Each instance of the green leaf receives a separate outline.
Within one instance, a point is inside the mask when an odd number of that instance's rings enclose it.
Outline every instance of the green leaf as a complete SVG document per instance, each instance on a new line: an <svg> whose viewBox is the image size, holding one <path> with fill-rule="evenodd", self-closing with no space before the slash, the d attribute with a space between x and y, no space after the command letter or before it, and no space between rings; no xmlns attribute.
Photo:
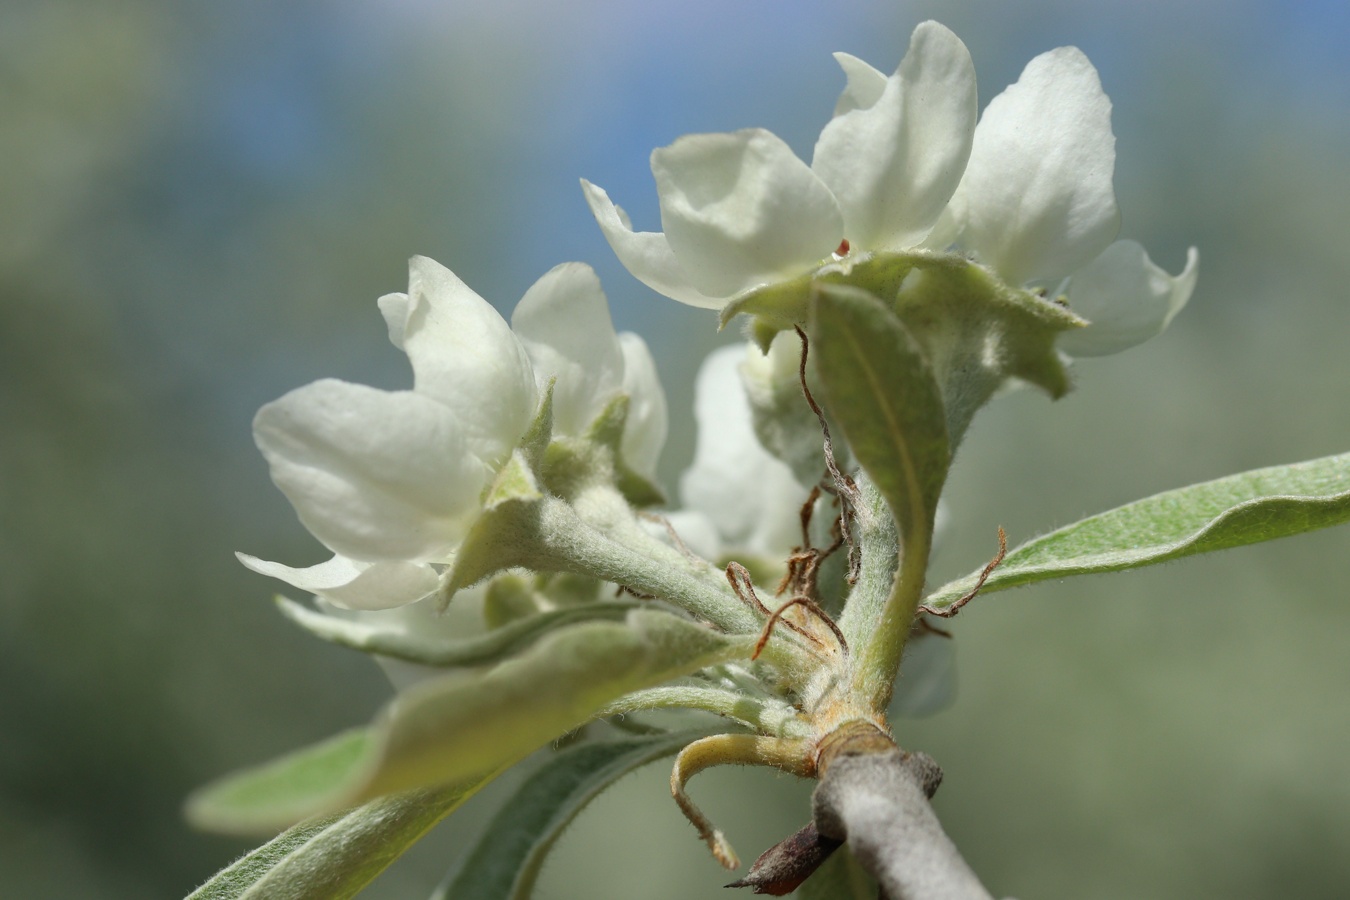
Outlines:
<svg viewBox="0 0 1350 900"><path fill-rule="evenodd" d="M631 610L624 623L591 622L558 630L540 639L524 652L481 671L459 671L415 684L391 701L370 729L352 731L271 763L237 773L203 789L190 801L189 814L203 827L231 831L274 829L388 794L430 786L458 783L515 762L546 742L583 724L616 698L749 653L753 637L731 638L693 622L659 610Z"/></svg>
<svg viewBox="0 0 1350 900"><path fill-rule="evenodd" d="M897 316L877 299L860 290L839 286L821 286L812 302L810 327L811 349L828 398L828 409L841 425L854 455L883 495L896 520L904 540L928 534L950 461L943 402L930 365Z"/></svg>
<svg viewBox="0 0 1350 900"><path fill-rule="evenodd" d="M341 900L354 896L438 822L454 810L493 776L488 776L447 788L411 792L377 800L346 812L303 822L235 861L193 892L186 900Z"/></svg>
<svg viewBox="0 0 1350 900"><path fill-rule="evenodd" d="M457 641L436 640L426 635L388 624L325 614L283 597L277 597L276 601L283 614L318 637L350 648L433 667L460 667L486 664L521 651L546 634L559 628L595 620L621 620L634 609L634 604L613 602L597 603L549 611L511 622L481 635Z"/></svg>
<svg viewBox="0 0 1350 900"><path fill-rule="evenodd" d="M495 817L477 844L448 877L431 900L526 900L531 894L545 858L564 830L593 798L624 775L652 761L673 754L700 735L685 733L574 745L555 754L525 782Z"/></svg>
<svg viewBox="0 0 1350 900"><path fill-rule="evenodd" d="M344 732L320 743L224 779L197 791L189 798L186 809L188 820L198 827L216 832L246 835L271 832L321 812L327 813L354 804L350 786L356 774L371 769L378 754L378 737L371 729L361 728Z"/></svg>
<svg viewBox="0 0 1350 900"><path fill-rule="evenodd" d="M1034 539L1009 552L983 585L982 593L1073 575L1116 571L1161 563L1187 556L1281 538L1350 521L1350 453L1301 463L1265 468L1161 493L1080 521ZM937 607L948 605L972 589L978 580L978 572L935 590L924 602Z"/></svg>

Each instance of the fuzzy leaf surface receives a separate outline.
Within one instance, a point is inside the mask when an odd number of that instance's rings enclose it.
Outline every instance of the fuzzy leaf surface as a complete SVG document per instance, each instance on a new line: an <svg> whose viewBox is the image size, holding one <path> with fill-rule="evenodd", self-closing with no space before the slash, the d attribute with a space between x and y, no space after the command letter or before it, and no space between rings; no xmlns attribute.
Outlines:
<svg viewBox="0 0 1350 900"><path fill-rule="evenodd" d="M1298 534L1350 521L1350 453L1310 461L1259 469L1158 494L1082 520L1032 540L1010 551L984 584L983 593L1074 575L1119 571ZM975 586L978 571L935 590L924 602L937 608L951 603Z"/></svg>
<svg viewBox="0 0 1350 900"><path fill-rule="evenodd" d="M733 639L681 617L655 610L632 610L624 622L591 622L554 631L520 654L483 670L459 671L417 683L393 699L370 728L351 731L278 760L227 777L201 790L189 802L189 815L204 828L241 833L276 829L385 795L432 786L458 783L510 765L550 740L584 723L615 698L748 653L754 638Z"/></svg>
<svg viewBox="0 0 1350 900"><path fill-rule="evenodd" d="M865 291L839 286L821 286L812 302L810 335L817 368L826 390L830 413L839 421L856 459L880 490L897 521L903 539L928 532L950 461L943 401L932 370L919 347L893 312Z"/></svg>
<svg viewBox="0 0 1350 900"><path fill-rule="evenodd" d="M345 812L309 820L291 828L227 866L190 895L186 900L344 900L357 894L434 825L459 806L493 776L488 776L446 788L417 791L376 800Z"/></svg>
<svg viewBox="0 0 1350 900"><path fill-rule="evenodd" d="M525 900L530 897L547 854L568 825L600 792L633 770L662 757L672 755L700 735L682 733L574 745L557 753L527 780L497 814L476 845L440 887L431 900Z"/></svg>

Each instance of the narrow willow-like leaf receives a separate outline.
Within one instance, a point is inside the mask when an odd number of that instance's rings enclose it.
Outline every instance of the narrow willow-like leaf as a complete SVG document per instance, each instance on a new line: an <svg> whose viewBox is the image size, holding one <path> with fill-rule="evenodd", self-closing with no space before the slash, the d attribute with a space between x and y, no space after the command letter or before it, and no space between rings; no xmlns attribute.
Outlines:
<svg viewBox="0 0 1350 900"><path fill-rule="evenodd" d="M862 291L839 286L821 286L812 304L811 347L829 401L829 410L842 426L854 455L886 499L905 539L928 532L950 461L943 401L931 367L896 315L875 298Z"/></svg>
<svg viewBox="0 0 1350 900"><path fill-rule="evenodd" d="M198 827L215 832L249 835L275 831L318 813L327 813L354 804L350 784L372 769L379 752L379 737L369 727L344 732L320 743L294 752L238 774L229 776L194 793L187 802L186 813L189 820Z"/></svg>
<svg viewBox="0 0 1350 900"><path fill-rule="evenodd" d="M1193 555L1281 538L1350 521L1350 453L1299 463L1260 469L1161 493L1076 522L1030 541L1009 552L982 587L982 594L1054 578L1142 567ZM978 572L935 590L925 602L938 607L952 603L975 586Z"/></svg>
<svg viewBox="0 0 1350 900"><path fill-rule="evenodd" d="M748 655L750 638L735 640L672 614L651 610L632 611L625 623L596 622L564 629L540 641L522 656L507 660L482 675L453 675L420 683L398 696L383 716L385 740L380 768L364 793L371 795L444 782L496 767L502 760L520 758L549 740L588 721L599 710L620 695L662 683L717 662Z"/></svg>
<svg viewBox="0 0 1350 900"><path fill-rule="evenodd" d="M852 648L851 693L879 713L888 705L903 649L921 593L937 503L951 459L942 396L927 359L896 314L871 295L857 289L822 286L812 300L810 328L817 369L826 390L829 412L839 421L855 457L871 482L860 490L856 508L863 547L860 580L849 596L839 623ZM899 529L898 547L888 529L886 507ZM899 574L886 578L897 554L901 560Z"/></svg>
<svg viewBox="0 0 1350 900"><path fill-rule="evenodd" d="M342 813L303 822L232 863L191 894L186 900L344 900L355 895L429 830L491 779L491 775L446 788L417 791L383 798Z"/></svg>
<svg viewBox="0 0 1350 900"><path fill-rule="evenodd" d="M460 671L420 682L398 695L369 729L354 731L265 765L237 773L203 789L189 801L189 815L203 827L237 832L275 829L387 794L462 781L513 763L551 739L586 722L617 697L676 678L706 666L748 654L753 638L731 638L669 613L643 609L631 611L624 623L593 622L561 629L539 640L523 653L482 671Z"/></svg>
<svg viewBox="0 0 1350 900"><path fill-rule="evenodd" d="M283 597L277 597L276 601L283 614L318 637L351 648L434 667L448 667L482 665L519 652L544 635L559 628L595 620L621 620L635 608L632 603L596 603L550 611L512 622L475 637L456 641L437 640L394 626L325 614Z"/></svg>
<svg viewBox="0 0 1350 900"><path fill-rule="evenodd" d="M530 896L546 856L564 830L591 800L624 775L661 757L672 755L701 734L682 733L576 745L556 753L544 766L531 775L495 817L474 848L450 874L431 900L525 900Z"/></svg>

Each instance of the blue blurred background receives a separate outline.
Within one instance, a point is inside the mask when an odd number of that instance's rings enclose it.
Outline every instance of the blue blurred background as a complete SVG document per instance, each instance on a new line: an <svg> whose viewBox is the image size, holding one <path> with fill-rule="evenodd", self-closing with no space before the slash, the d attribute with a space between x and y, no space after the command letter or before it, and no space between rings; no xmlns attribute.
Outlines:
<svg viewBox="0 0 1350 900"><path fill-rule="evenodd" d="M580 197L579 176L603 185L645 229L658 226L647 152L685 132L768 126L806 157L843 81L828 53L844 49L890 72L919 20L938 17L970 45L987 102L1038 52L1072 42L1088 52L1114 102L1124 229L1174 272L1191 243L1202 247L1200 290L1167 335L1135 351L1077 367L1078 390L1056 405L1028 392L1002 398L976 422L950 484L954 526L938 560L939 575L960 575L988 559L999 523L1014 541L1144 494L1242 469L1350 450L1350 251L1350 7L1342 0L865 1L671 0L268 2L9 0L0 10L0 897L180 897L248 845L188 830L179 804L195 784L366 720L389 692L371 661L306 637L274 613L271 584L236 564L234 549L298 564L323 557L271 483L250 439L250 416L260 404L321 375L398 388L408 382L405 359L388 345L374 298L405 286L408 255L431 254L505 311L552 264L582 258L601 271L619 324L652 343L675 411L664 473L669 486L692 452L690 387L700 357L720 341L712 315L657 298L615 263ZM1341 897L1350 881L1350 565L1344 529L1126 576L1076 581L990 596L956 619L961 696L949 712L896 726L902 744L931 752L948 770L938 812L997 895L1076 898ZM635 774L584 814L545 873L539 897L720 898L725 879L668 798L664 765ZM807 820L807 786L759 770L702 775L692 791L748 858ZM425 897L508 784L486 792L362 895L377 898Z"/></svg>

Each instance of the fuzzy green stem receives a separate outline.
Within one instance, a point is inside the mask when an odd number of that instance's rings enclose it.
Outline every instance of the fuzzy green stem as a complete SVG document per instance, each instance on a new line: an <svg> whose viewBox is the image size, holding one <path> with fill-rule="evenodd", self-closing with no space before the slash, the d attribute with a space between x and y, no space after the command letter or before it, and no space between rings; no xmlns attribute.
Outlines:
<svg viewBox="0 0 1350 900"><path fill-rule="evenodd" d="M914 534L901 537L884 499L868 479L859 480L863 498L857 537L861 544L860 578L851 592L840 623L852 649L851 694L876 714L883 714L889 704L904 648L924 587L932 533L932 517Z"/></svg>
<svg viewBox="0 0 1350 900"><path fill-rule="evenodd" d="M620 531L623 541L590 525L573 505L553 496L540 500L533 534L533 565L594 577L619 584L638 594L657 598L680 607L728 634L756 634L762 627L761 616L736 598L726 581L713 582L698 571L694 564L640 529ZM761 656L785 673L808 671L814 665L812 656L784 629L776 632Z"/></svg>
<svg viewBox="0 0 1350 900"><path fill-rule="evenodd" d="M766 702L727 690L691 685L672 685L637 691L615 700L596 715L603 717L653 709L672 708L696 709L712 713L736 722L764 735L792 738L805 738L811 735L810 725L804 717L790 706L780 702Z"/></svg>

